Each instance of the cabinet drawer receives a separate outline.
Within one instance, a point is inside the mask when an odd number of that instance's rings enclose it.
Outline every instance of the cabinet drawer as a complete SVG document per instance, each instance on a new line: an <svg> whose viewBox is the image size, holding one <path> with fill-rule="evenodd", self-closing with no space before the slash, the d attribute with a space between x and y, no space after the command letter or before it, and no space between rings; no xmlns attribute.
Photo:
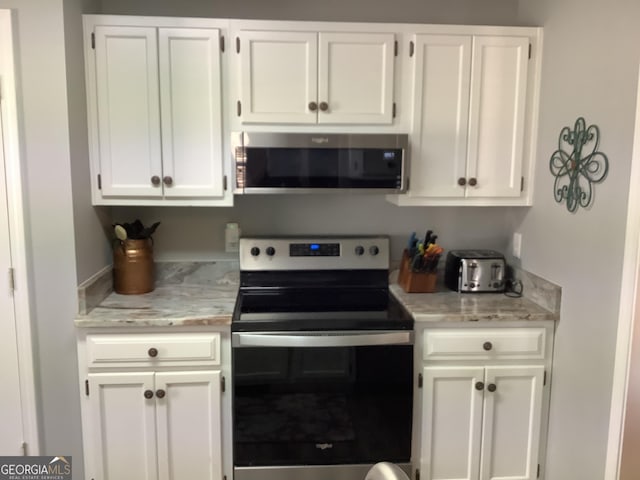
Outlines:
<svg viewBox="0 0 640 480"><path fill-rule="evenodd" d="M89 368L117 366L122 366L129 363L136 366L210 365L220 365L220 333L203 333L201 334L161 334L139 335L130 334L114 335L88 335L86 345Z"/></svg>
<svg viewBox="0 0 640 480"><path fill-rule="evenodd" d="M425 330L423 340L423 360L488 359L544 359L545 353L545 328L505 329L496 328L494 329L457 329Z"/></svg>

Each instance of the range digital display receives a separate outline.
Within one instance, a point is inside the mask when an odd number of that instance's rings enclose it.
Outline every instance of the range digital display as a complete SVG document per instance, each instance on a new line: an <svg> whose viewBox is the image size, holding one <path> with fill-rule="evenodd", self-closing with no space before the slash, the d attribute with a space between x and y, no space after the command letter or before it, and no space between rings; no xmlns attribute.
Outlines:
<svg viewBox="0 0 640 480"><path fill-rule="evenodd" d="M340 256L340 243L290 243L289 255L292 257L307 257L316 256L335 257Z"/></svg>

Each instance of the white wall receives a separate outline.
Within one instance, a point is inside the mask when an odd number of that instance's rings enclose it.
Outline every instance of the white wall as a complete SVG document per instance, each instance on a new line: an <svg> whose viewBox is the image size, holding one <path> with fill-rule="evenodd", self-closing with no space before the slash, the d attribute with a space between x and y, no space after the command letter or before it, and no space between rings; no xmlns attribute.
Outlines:
<svg viewBox="0 0 640 480"><path fill-rule="evenodd" d="M111 255L109 238L103 227L111 224L109 209L92 207L91 200L90 178L88 154L87 113L84 70L82 16L83 12L96 10L96 0L64 0L64 28L66 57L67 97L69 120L69 133L73 195L73 207L75 230L76 258L78 283L82 282L111 262Z"/></svg>
<svg viewBox="0 0 640 480"><path fill-rule="evenodd" d="M22 133L27 250L30 261L30 290L33 327L37 337L35 341L39 402L41 412L43 455L72 455L80 461L81 453L79 402L73 320L77 311L75 255L74 250L71 186L62 0L0 0L0 8L12 8L16 14L17 65L19 113ZM74 465L77 478L81 478L82 464L77 460Z"/></svg>
<svg viewBox="0 0 640 480"><path fill-rule="evenodd" d="M551 411L546 480L602 480L604 472L623 249L633 134L640 34L637 26L640 10L639 2L619 0L520 0L520 21L544 26L544 47L536 183L534 206L519 219L513 217L513 228L523 233L522 267L563 286L561 319L557 329L551 399ZM595 202L590 210L580 210L573 215L553 200L553 179L549 171L549 157L557 147L560 128L573 124L578 116L584 116L588 124L598 124L601 132L600 150L609 155L610 171L608 178L596 187Z"/></svg>
<svg viewBox="0 0 640 480"><path fill-rule="evenodd" d="M439 235L438 242L447 249L460 248L489 248L505 251L508 239L510 211L515 209L493 207L481 208L445 208L397 207L385 201L384 196L377 195L351 196L278 196L247 195L236 197L234 208L113 208L113 220L120 223L131 222L139 217L145 225L158 221L162 222L154 236L155 244L154 256L156 260L203 260L219 258L219 252L224 251L224 228L227 221L239 222L243 236L258 235L285 235L380 234L391 235L392 259L399 260L411 230L424 237L427 228L432 229Z"/></svg>
<svg viewBox="0 0 640 480"><path fill-rule="evenodd" d="M363 0L268 0L188 0L184 1L166 0L101 0L101 11L95 13L180 16L202 16L228 18L291 20L384 22L447 23L478 24L511 24L516 20L517 4L514 0L484 0L480 3L476 0L396 0L392 2Z"/></svg>

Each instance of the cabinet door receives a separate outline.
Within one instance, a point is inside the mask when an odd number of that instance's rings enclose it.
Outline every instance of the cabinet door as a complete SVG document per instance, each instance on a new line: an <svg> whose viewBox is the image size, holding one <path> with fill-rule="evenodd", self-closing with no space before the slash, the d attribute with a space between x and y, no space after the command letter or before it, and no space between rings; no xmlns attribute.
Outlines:
<svg viewBox="0 0 640 480"><path fill-rule="evenodd" d="M156 389L166 392L165 396L157 399L159 480L181 480L185 479L218 480L222 479L221 421L220 382L221 376L219 371L197 371L193 372L178 372L156 373Z"/></svg>
<svg viewBox="0 0 640 480"><path fill-rule="evenodd" d="M157 47L156 28L148 27L96 26L95 33L96 80L99 150L103 197L129 196L162 196L162 187L152 185L151 176L162 178L162 163L161 153Z"/></svg>
<svg viewBox="0 0 640 480"><path fill-rule="evenodd" d="M418 35L415 40L416 50L414 67L412 148L411 177L411 188L408 195L415 196L440 197L464 197L466 187L459 185L458 180L466 177L467 141L469 106L471 51L472 40L470 36L440 35Z"/></svg>
<svg viewBox="0 0 640 480"><path fill-rule="evenodd" d="M89 416L91 436L90 440L94 471L87 472L87 478L106 480L157 480L155 398L148 399L144 397L145 390L154 391L154 373L133 373L111 373L89 374Z"/></svg>
<svg viewBox="0 0 640 480"><path fill-rule="evenodd" d="M537 471L542 402L544 366L526 366L522 367L486 367L486 383L482 435L482 455L481 476L482 480L504 479L521 480L534 480L537 476ZM491 391L491 385L495 385L495 391Z"/></svg>
<svg viewBox="0 0 640 480"><path fill-rule="evenodd" d="M165 197L223 197L223 176L221 106L221 80L219 30L213 29L160 28L159 35L160 98L162 116L163 188Z"/></svg>
<svg viewBox="0 0 640 480"><path fill-rule="evenodd" d="M241 117L243 123L317 123L317 108L310 108L310 102L317 102L317 33L300 32L252 31L244 31L240 33L241 93Z"/></svg>
<svg viewBox="0 0 640 480"><path fill-rule="evenodd" d="M468 166L467 177L477 179L477 186L467 187L467 197L519 197L521 192L522 159L525 116L529 40L525 37L479 37L474 37L473 44L468 155Z"/></svg>
<svg viewBox="0 0 640 480"><path fill-rule="evenodd" d="M426 480L479 480L481 423L483 391L476 388L476 384L484 379L484 367L425 367L423 371L423 401L420 468Z"/></svg>
<svg viewBox="0 0 640 480"><path fill-rule="evenodd" d="M393 120L394 33L319 33L318 98L318 123L329 124L391 124Z"/></svg>

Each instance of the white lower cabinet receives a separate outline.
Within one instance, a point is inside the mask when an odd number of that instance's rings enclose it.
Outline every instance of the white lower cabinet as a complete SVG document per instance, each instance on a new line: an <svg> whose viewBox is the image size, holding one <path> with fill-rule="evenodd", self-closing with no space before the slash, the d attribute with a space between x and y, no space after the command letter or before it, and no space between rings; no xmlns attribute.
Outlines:
<svg viewBox="0 0 640 480"><path fill-rule="evenodd" d="M179 368L165 366L162 361L168 358L171 365L182 360L175 353L181 349L180 341L168 343L171 335L137 335L123 334L121 344L117 343L118 335L93 335L80 339L79 348L82 376L85 365L92 365L90 358L96 351L95 345L109 345L111 360L117 360L117 349L122 348L122 365L117 367L88 367L82 401L86 477L97 480L179 480L188 478L206 480L223 480L225 468L224 454L229 455L231 450L223 449L226 432L230 431L230 425L223 425L223 416L228 424L231 416L224 413L230 402L223 401L225 377L219 349L208 361L194 361L194 356L185 353L184 361L190 366ZM219 334L201 334L202 344L220 345ZM199 333L180 337L187 346L198 342ZM136 346L147 355L139 358L129 355ZM155 366L143 366L151 361Z"/></svg>
<svg viewBox="0 0 640 480"><path fill-rule="evenodd" d="M444 361L425 360L430 357L428 346L433 340L432 331L425 331L423 336L422 367L418 372L421 388L418 398L420 423L419 434L413 454L420 457L416 466L420 471L420 478L428 480L533 480L539 477L542 452L541 446L542 434L546 431L545 422L548 393L545 385L550 358L545 354L541 360L539 352L550 352L550 330L536 328L534 336L527 328L507 329L507 335L500 329L466 329L436 330L436 337L446 338L450 334L452 342L460 346L459 355L467 360L456 360L455 355ZM539 338L539 349L522 348L533 337ZM517 362L509 359L517 349L521 360ZM483 358L473 362L468 360L475 354ZM529 360L521 352L531 350ZM477 345L467 343L475 338Z"/></svg>

